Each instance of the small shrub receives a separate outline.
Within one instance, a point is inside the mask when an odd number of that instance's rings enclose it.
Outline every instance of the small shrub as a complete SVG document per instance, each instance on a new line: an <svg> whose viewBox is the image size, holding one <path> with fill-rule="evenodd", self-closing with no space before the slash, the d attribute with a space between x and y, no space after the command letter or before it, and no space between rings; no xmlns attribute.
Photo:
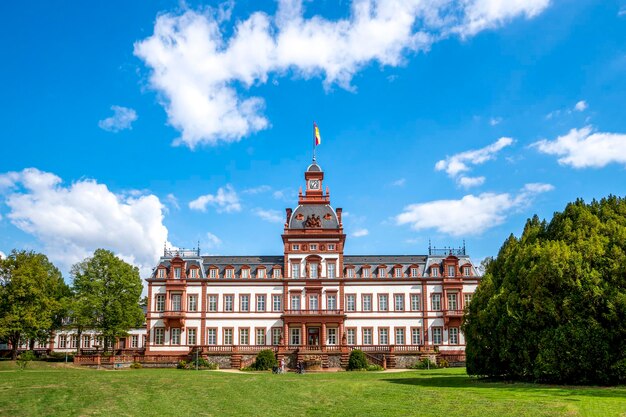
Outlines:
<svg viewBox="0 0 626 417"><path fill-rule="evenodd" d="M137 362L133 362L130 366L131 369L141 369L143 367L141 363Z"/></svg>
<svg viewBox="0 0 626 417"><path fill-rule="evenodd" d="M20 370L25 370L29 362L36 359L36 354L32 351L26 351L24 352L18 356L17 360L17 364Z"/></svg>
<svg viewBox="0 0 626 417"><path fill-rule="evenodd" d="M250 366L255 370L269 370L278 365L278 363L275 357L274 352L270 349L264 349L259 352L254 363Z"/></svg>
<svg viewBox="0 0 626 417"><path fill-rule="evenodd" d="M381 366L376 364L371 364L367 366L367 371L382 371L385 369Z"/></svg>
<svg viewBox="0 0 626 417"><path fill-rule="evenodd" d="M196 360L195 358L191 361L190 361L188 365L188 369L196 369L196 367L199 369L204 369L215 370L219 368L217 363L209 362L207 359L200 357Z"/></svg>
<svg viewBox="0 0 626 417"><path fill-rule="evenodd" d="M177 365L177 369L188 369L189 367L189 366L188 362L184 360L180 360Z"/></svg>
<svg viewBox="0 0 626 417"><path fill-rule="evenodd" d="M430 358L423 358L412 366L411 365L410 369L434 369L438 368L437 364L429 359Z"/></svg>
<svg viewBox="0 0 626 417"><path fill-rule="evenodd" d="M449 366L449 362L445 359L441 358L438 363L438 367L443 368L448 368Z"/></svg>
<svg viewBox="0 0 626 417"><path fill-rule="evenodd" d="M349 371L362 370L367 369L368 365L366 357L364 352L358 349L354 349L350 354L347 370Z"/></svg>

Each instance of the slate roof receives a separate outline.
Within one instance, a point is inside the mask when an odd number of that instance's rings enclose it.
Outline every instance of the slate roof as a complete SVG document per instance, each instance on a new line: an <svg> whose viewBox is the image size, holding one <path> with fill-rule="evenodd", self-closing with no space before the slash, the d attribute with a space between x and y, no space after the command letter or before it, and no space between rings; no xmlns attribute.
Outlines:
<svg viewBox="0 0 626 417"><path fill-rule="evenodd" d="M321 224L321 229L339 229L339 224L337 216L333 208L327 204L306 204L302 205L299 205L294 211L291 216L289 227L293 229L305 229L305 223L308 217L314 215L320 218ZM300 214L302 214L302 219L297 221L296 217ZM323 217L330 215L328 220Z"/></svg>

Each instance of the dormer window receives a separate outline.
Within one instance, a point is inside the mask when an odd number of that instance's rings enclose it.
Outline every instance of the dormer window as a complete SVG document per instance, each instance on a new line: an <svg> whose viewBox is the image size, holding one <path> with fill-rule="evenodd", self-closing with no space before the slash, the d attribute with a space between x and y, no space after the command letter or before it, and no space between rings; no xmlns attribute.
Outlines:
<svg viewBox="0 0 626 417"><path fill-rule="evenodd" d="M198 278L198 270L196 268L192 268L190 271L190 278Z"/></svg>
<svg viewBox="0 0 626 417"><path fill-rule="evenodd" d="M402 276L402 268L400 267L395 267L394 270L394 274L396 278L401 278Z"/></svg>
<svg viewBox="0 0 626 417"><path fill-rule="evenodd" d="M218 270L216 268L213 268L209 269L209 277L213 279L217 278L218 274Z"/></svg>
<svg viewBox="0 0 626 417"><path fill-rule="evenodd" d="M250 277L250 270L247 268L245 268L241 270L241 278L244 279L249 279Z"/></svg>
<svg viewBox="0 0 626 417"><path fill-rule="evenodd" d="M385 278L386 276L386 271L384 267L379 267L378 272L378 276L381 278Z"/></svg>
<svg viewBox="0 0 626 417"><path fill-rule="evenodd" d="M349 278L354 278L355 274L355 271L353 267L350 267L346 269L346 276Z"/></svg>
<svg viewBox="0 0 626 417"><path fill-rule="evenodd" d="M279 278L281 277L281 273L280 268L274 268L273 271L273 278Z"/></svg>
<svg viewBox="0 0 626 417"><path fill-rule="evenodd" d="M159 268L157 273L157 277L160 278L165 278L165 269L163 268Z"/></svg>
<svg viewBox="0 0 626 417"><path fill-rule="evenodd" d="M370 267L363 267L362 270L362 277L365 278L370 278Z"/></svg>
<svg viewBox="0 0 626 417"><path fill-rule="evenodd" d="M412 267L410 271L411 271L411 277L414 278L415 278L419 276L419 272L418 268L414 267Z"/></svg>
<svg viewBox="0 0 626 417"><path fill-rule="evenodd" d="M434 277L438 277L438 267L437 265L433 265L435 266L431 267L431 276Z"/></svg>
<svg viewBox="0 0 626 417"><path fill-rule="evenodd" d="M174 267L174 278L176 279L180 279L181 277L181 269L180 267L176 267L175 269Z"/></svg>
<svg viewBox="0 0 626 417"><path fill-rule="evenodd" d="M225 278L230 279L232 279L234 275L234 271L233 268L227 268L225 271Z"/></svg>
<svg viewBox="0 0 626 417"><path fill-rule="evenodd" d="M471 275L471 267L469 266L464 266L463 269L463 275L466 276L466 277Z"/></svg>
<svg viewBox="0 0 626 417"><path fill-rule="evenodd" d="M257 278L263 279L266 278L266 270L263 268L259 268L257 271Z"/></svg>
<svg viewBox="0 0 626 417"><path fill-rule="evenodd" d="M449 265L448 268L448 276L450 277L454 277L455 275L455 266L453 265Z"/></svg>

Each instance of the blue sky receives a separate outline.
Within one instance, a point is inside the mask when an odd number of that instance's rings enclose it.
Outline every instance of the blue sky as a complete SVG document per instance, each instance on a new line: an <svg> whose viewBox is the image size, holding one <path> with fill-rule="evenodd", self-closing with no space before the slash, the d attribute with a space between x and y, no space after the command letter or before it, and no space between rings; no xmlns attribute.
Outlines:
<svg viewBox="0 0 626 417"><path fill-rule="evenodd" d="M588 200L612 194L625 196L626 134L626 1L553 1L442 0L424 5L386 0L301 2L288 0L277 2L182 3L174 1L84 3L2 3L0 94L0 253L23 248L44 251L64 271L98 247L107 247L148 272L166 241L183 248L200 244L204 254L280 254L285 207L295 207L304 172L311 159L313 119L323 135L317 154L334 207L344 208L348 254L424 254L430 239L435 246L459 246L465 240L470 255L477 260L495 254L509 233L520 234L526 219L536 213L544 219L578 197Z"/></svg>

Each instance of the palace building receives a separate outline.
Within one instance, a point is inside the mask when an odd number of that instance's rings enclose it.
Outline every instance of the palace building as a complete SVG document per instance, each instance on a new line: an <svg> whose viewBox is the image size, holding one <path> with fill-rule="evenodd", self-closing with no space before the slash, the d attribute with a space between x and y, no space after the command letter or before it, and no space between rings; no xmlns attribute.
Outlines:
<svg viewBox="0 0 626 417"><path fill-rule="evenodd" d="M187 355L196 350L203 354L230 357L230 366L240 366L262 348L271 348L291 366L296 360L319 359L323 367L345 365L349 351L356 347L365 351L373 362L391 366L405 367L425 353L464 356L464 338L460 328L464 308L469 303L481 277L464 248L439 250L430 248L425 255L345 255L346 236L343 229L342 208L332 208L328 188L324 191L324 172L314 159L304 173L305 191L300 190L297 207L286 209L282 241L282 254L266 256L201 256L199 250L165 250L148 283L147 333L145 343L145 355Z"/></svg>

